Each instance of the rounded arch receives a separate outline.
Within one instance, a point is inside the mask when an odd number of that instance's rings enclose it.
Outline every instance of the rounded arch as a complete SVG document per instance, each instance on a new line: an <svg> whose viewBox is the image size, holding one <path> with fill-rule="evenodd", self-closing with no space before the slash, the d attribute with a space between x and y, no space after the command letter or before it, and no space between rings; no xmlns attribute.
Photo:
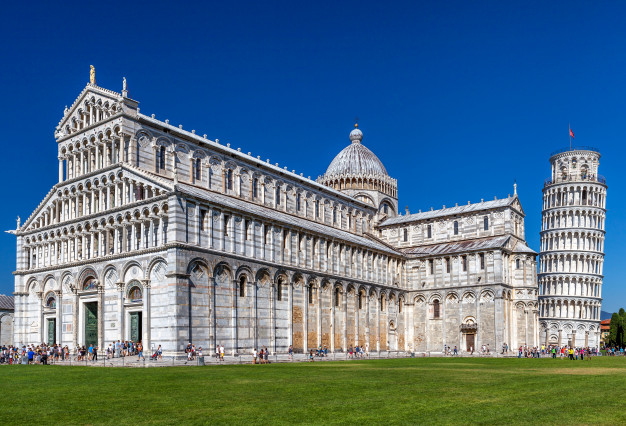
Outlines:
<svg viewBox="0 0 626 426"><path fill-rule="evenodd" d="M216 284L224 285L228 285L231 280L232 282L233 276L232 269L228 263L224 262L220 262L214 267L213 272L213 276L215 280Z"/></svg>
<svg viewBox="0 0 626 426"><path fill-rule="evenodd" d="M250 281L254 275L251 268L249 266L245 265L240 265L242 266L239 266L235 273L235 280L239 282L240 278L245 275L247 281Z"/></svg>
<svg viewBox="0 0 626 426"><path fill-rule="evenodd" d="M94 289L96 284L97 283L91 282L87 283L86 281L89 279L96 280L98 279L98 275L95 270L91 267L87 266L81 270L81 271L78 275L77 286L80 290L84 290L86 283L90 289Z"/></svg>

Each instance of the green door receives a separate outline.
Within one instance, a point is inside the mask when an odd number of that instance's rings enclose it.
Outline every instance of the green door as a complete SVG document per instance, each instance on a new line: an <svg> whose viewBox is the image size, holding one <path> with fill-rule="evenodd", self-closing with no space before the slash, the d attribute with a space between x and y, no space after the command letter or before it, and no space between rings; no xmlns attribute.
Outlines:
<svg viewBox="0 0 626 426"><path fill-rule="evenodd" d="M52 345L57 342L56 341L56 319L48 319L47 322L48 340L48 345Z"/></svg>
<svg viewBox="0 0 626 426"><path fill-rule="evenodd" d="M136 342L142 340L142 312L131 312L130 315L130 337L131 341Z"/></svg>
<svg viewBox="0 0 626 426"><path fill-rule="evenodd" d="M97 302L90 303L85 303L85 344L88 348L90 345L97 346L98 340L98 321L97 306Z"/></svg>

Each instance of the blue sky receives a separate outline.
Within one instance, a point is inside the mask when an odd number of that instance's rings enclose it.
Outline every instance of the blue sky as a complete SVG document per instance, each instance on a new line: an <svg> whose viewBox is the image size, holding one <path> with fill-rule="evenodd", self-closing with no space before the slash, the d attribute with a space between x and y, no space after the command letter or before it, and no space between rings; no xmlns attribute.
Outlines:
<svg viewBox="0 0 626 426"><path fill-rule="evenodd" d="M512 192L514 179L526 214L527 239L532 249L539 250L542 186L550 171L548 160L551 152L568 145L568 125L571 121L577 144L599 147L602 154L600 169L609 185L603 310L616 310L625 304L623 249L624 227L623 169L626 78L626 3L609 2L366 2L205 2L195 5L153 2L97 3L11 2L4 5L0 28L2 65L0 72L3 161L0 221L5 229L14 229L16 216L28 217L56 181L58 166L54 130L66 105L70 105L88 81L90 63L96 67L97 85L119 91L125 75L131 96L140 101L141 111L197 131L316 178L323 173L334 156L347 144L354 117L358 116L364 144L375 152L398 182L401 212L407 204L412 211L503 197ZM0 294L13 292L15 239L4 233L0 239Z"/></svg>

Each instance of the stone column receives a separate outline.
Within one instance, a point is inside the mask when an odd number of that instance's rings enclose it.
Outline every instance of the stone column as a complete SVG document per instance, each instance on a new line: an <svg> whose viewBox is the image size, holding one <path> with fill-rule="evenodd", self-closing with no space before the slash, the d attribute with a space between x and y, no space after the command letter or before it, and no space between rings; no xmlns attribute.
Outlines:
<svg viewBox="0 0 626 426"><path fill-rule="evenodd" d="M292 282L288 284L288 345L293 345L293 287L294 283Z"/></svg>
<svg viewBox="0 0 626 426"><path fill-rule="evenodd" d="M342 348L344 352L347 352L348 344L348 333L347 326L348 320L347 305L347 301L348 295L347 288L344 287L343 290L342 304L343 314L343 325Z"/></svg>
<svg viewBox="0 0 626 426"><path fill-rule="evenodd" d="M440 305L442 316L442 343L444 347L445 347L447 343L446 334L446 314L447 294L446 296L444 293L442 302ZM462 348L458 347L458 351Z"/></svg>
<svg viewBox="0 0 626 426"><path fill-rule="evenodd" d="M330 333L331 337L330 341L331 347L331 352L335 353L335 296L335 290L334 286L331 286L331 308L330 329Z"/></svg>
<svg viewBox="0 0 626 426"><path fill-rule="evenodd" d="M258 308L257 310L258 305L257 300L258 286L258 282L254 280L253 285L254 294L253 305L253 313L254 317L253 328L254 344L254 348L258 349Z"/></svg>
<svg viewBox="0 0 626 426"><path fill-rule="evenodd" d="M585 348L588 347L589 343L588 339L589 337L589 331L585 331L585 341L584 346Z"/></svg>
<svg viewBox="0 0 626 426"><path fill-rule="evenodd" d="M380 300L380 296L377 297L376 306L377 306L376 311L376 351L380 353Z"/></svg>
<svg viewBox="0 0 626 426"><path fill-rule="evenodd" d="M370 343L370 300L369 289L367 289L365 298L366 302L366 308L365 329L365 343L369 351Z"/></svg>
<svg viewBox="0 0 626 426"><path fill-rule="evenodd" d="M308 348L308 313L309 297L308 299L309 291L309 286L304 285L302 295L303 293L303 353L307 354Z"/></svg>
<svg viewBox="0 0 626 426"><path fill-rule="evenodd" d="M59 183L63 182L63 163L64 159L62 157L58 157L59 163L58 173Z"/></svg>
<svg viewBox="0 0 626 426"><path fill-rule="evenodd" d="M62 297L63 295L61 290L55 290L56 300L56 310L55 314L56 322L56 342L58 345L62 345Z"/></svg>
<svg viewBox="0 0 626 426"><path fill-rule="evenodd" d="M72 287L73 297L73 322L72 326L73 336L73 340L72 344L75 349L78 345L78 337L79 315L79 306L78 287Z"/></svg>
<svg viewBox="0 0 626 426"><path fill-rule="evenodd" d="M142 337L143 341L144 353L148 351L151 355L151 319L151 285L150 280L142 280L144 291L143 297L142 328L143 335Z"/></svg>
<svg viewBox="0 0 626 426"><path fill-rule="evenodd" d="M559 329L558 332L558 346L562 346L562 329Z"/></svg>
<svg viewBox="0 0 626 426"><path fill-rule="evenodd" d="M209 349L211 353L215 353L217 345L217 336L216 332L217 328L216 319L216 291L217 285L215 277L210 277L210 295L209 293L210 301L209 299L210 309L210 349Z"/></svg>
<svg viewBox="0 0 626 426"><path fill-rule="evenodd" d="M104 295L105 289L103 284L97 282L98 296L98 346L101 351L101 354L104 347Z"/></svg>
<svg viewBox="0 0 626 426"><path fill-rule="evenodd" d="M318 303L317 304L317 342L316 342L318 349L322 344L322 287L321 283L316 286Z"/></svg>
<svg viewBox="0 0 626 426"><path fill-rule="evenodd" d="M125 341L124 324L124 282L120 282L122 281L116 283L118 291L118 311L119 341Z"/></svg>
<svg viewBox="0 0 626 426"><path fill-rule="evenodd" d="M238 353L238 293L238 285L237 280L232 280L232 321L233 325L232 330L232 354L233 356Z"/></svg>
<svg viewBox="0 0 626 426"><path fill-rule="evenodd" d="M270 346L272 349L272 353L275 354L276 352L276 327L275 308L275 304L276 304L275 300L276 288L273 282L270 286L270 326L271 324L270 333Z"/></svg>
<svg viewBox="0 0 626 426"><path fill-rule="evenodd" d="M39 291L38 293L37 291L38 303L38 313L40 326L39 329L39 342L36 343L41 343L45 342L45 338L46 328L44 324L43 305L43 292Z"/></svg>
<svg viewBox="0 0 626 426"><path fill-rule="evenodd" d="M353 343L355 347L361 344L362 344L359 340L359 316L360 312L359 305L359 295L360 290L358 288L355 292L355 298L354 302L355 310L355 330L354 343Z"/></svg>

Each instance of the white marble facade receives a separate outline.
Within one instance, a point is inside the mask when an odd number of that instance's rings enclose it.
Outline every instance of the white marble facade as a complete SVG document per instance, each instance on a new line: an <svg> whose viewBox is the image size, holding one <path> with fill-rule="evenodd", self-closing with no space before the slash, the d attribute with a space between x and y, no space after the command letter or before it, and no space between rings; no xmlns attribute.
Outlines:
<svg viewBox="0 0 626 426"><path fill-rule="evenodd" d="M140 339L149 347L161 344L167 353L180 353L189 341L210 351L220 343L233 355L266 345L273 352L286 351L291 343L297 352L323 345L336 352L355 345L368 345L371 350L396 350L441 351L444 345L464 348L537 343L537 297L534 253L524 242L524 214L517 196L414 215L398 215L397 181L389 176L379 159L361 143L364 134L357 128L350 133L351 142L317 181L203 136L140 113L137 100L89 83L61 119L55 134L58 143L59 179L30 217L17 227L17 270L15 276L15 343L51 341L70 346L93 343L104 347L116 340Z"/></svg>
<svg viewBox="0 0 626 426"><path fill-rule="evenodd" d="M542 343L562 345L599 347L601 334L600 322L602 294L607 184L604 177L598 174L600 153L591 147L567 149L553 153L550 159L552 174L544 183L539 277L540 295L539 299L541 314L540 323Z"/></svg>

